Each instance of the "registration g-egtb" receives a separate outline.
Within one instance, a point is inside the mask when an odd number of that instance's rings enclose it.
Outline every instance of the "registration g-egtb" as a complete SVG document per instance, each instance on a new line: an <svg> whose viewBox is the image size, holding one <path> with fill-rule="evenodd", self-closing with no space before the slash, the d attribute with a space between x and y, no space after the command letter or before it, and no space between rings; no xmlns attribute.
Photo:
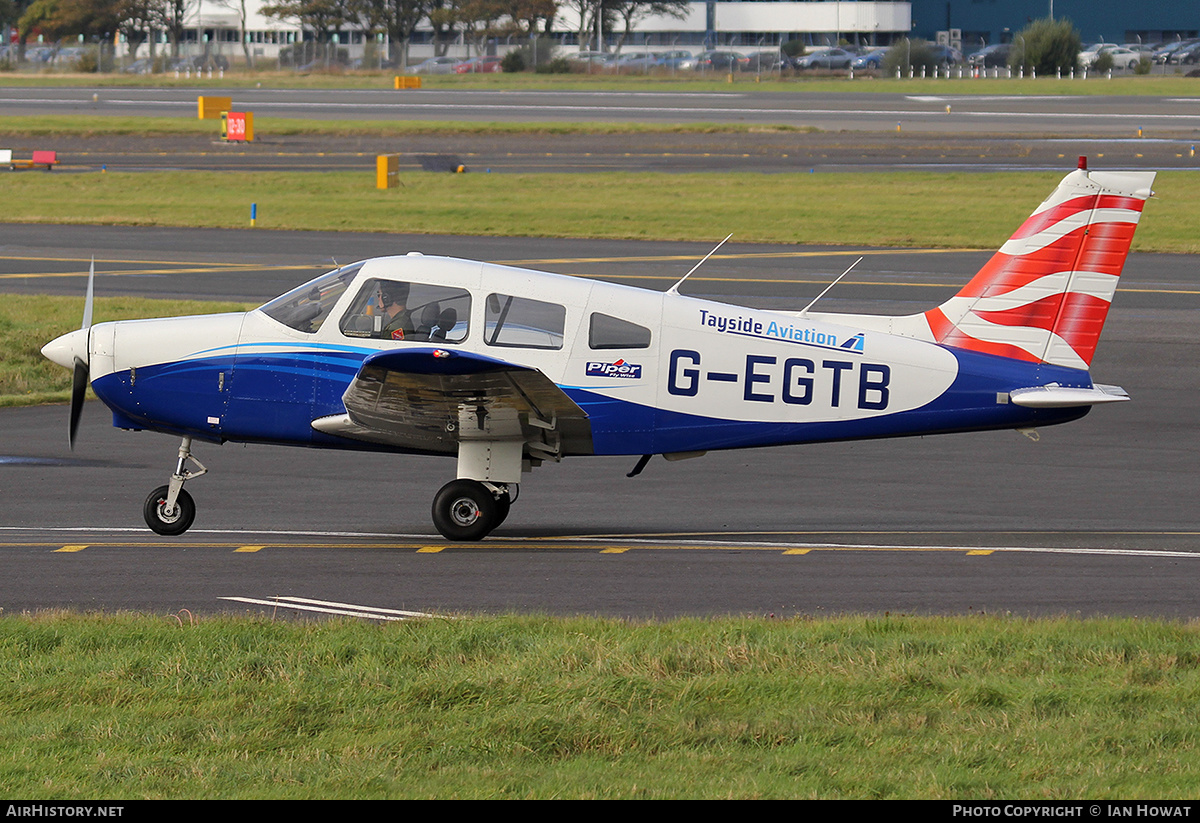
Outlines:
<svg viewBox="0 0 1200 823"><path fill-rule="evenodd" d="M664 292L484 263L416 254L367 260L333 270L247 313L91 324L91 280L83 327L45 345L44 356L75 371L70 428L72 442L87 383L110 409L117 428L164 432L183 438L171 480L148 495L143 512L149 527L161 534L181 534L192 524L196 507L183 484L207 471L191 454L194 442L243 442L457 456L457 474L433 498L433 523L450 540L478 540L504 522L522 475L549 461L584 455L637 455L632 476L655 454L674 460L716 450L936 433L1047 426L1080 418L1094 405L1129 399L1121 388L1093 383L1088 370L1144 203L1151 194L1152 172L1088 172L1084 158L966 286L945 303L922 313L895 317L745 308Z"/></svg>

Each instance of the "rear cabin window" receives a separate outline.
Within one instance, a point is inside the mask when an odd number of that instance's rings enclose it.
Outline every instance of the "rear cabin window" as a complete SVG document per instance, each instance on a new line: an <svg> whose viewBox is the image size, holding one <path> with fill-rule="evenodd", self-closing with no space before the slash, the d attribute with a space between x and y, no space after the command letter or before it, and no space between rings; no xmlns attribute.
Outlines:
<svg viewBox="0 0 1200 823"><path fill-rule="evenodd" d="M486 303L484 340L490 346L530 348L537 349L561 349L563 345L566 310L562 305L521 297L493 293L488 296Z"/></svg>
<svg viewBox="0 0 1200 823"><path fill-rule="evenodd" d="M589 347L594 350L613 349L626 349L649 348L651 340L651 333L650 329L616 317L597 312L590 315L589 332Z"/></svg>
<svg viewBox="0 0 1200 823"><path fill-rule="evenodd" d="M348 337L386 339L411 342L460 343L467 337L471 301L469 293L461 289L379 278L366 281L340 323L341 332Z"/></svg>

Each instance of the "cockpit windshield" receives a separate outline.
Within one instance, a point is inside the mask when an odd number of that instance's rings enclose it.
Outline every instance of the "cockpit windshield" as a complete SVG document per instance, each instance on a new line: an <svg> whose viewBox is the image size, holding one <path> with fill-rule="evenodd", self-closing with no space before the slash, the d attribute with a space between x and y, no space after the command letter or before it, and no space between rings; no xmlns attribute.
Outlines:
<svg viewBox="0 0 1200 823"><path fill-rule="evenodd" d="M300 332L309 333L317 332L339 299L346 290L364 263L358 262L327 273L261 306L261 310L271 318Z"/></svg>

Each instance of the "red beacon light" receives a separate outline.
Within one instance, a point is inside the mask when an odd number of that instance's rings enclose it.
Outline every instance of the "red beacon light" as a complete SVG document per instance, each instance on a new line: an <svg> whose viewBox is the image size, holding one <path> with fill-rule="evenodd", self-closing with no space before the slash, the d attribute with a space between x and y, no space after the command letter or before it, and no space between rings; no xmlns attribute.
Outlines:
<svg viewBox="0 0 1200 823"><path fill-rule="evenodd" d="M1077 165L1077 169L1086 171L1088 167L1087 164L1087 156L1079 156Z"/></svg>

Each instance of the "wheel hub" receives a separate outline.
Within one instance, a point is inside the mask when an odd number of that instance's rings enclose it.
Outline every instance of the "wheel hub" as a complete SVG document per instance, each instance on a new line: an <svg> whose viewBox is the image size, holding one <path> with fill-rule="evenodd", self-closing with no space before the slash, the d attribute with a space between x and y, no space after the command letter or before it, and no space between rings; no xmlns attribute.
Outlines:
<svg viewBox="0 0 1200 823"><path fill-rule="evenodd" d="M473 525L480 516L480 511L472 499L464 497L455 500L450 507L450 513L452 518L456 525L466 527Z"/></svg>

